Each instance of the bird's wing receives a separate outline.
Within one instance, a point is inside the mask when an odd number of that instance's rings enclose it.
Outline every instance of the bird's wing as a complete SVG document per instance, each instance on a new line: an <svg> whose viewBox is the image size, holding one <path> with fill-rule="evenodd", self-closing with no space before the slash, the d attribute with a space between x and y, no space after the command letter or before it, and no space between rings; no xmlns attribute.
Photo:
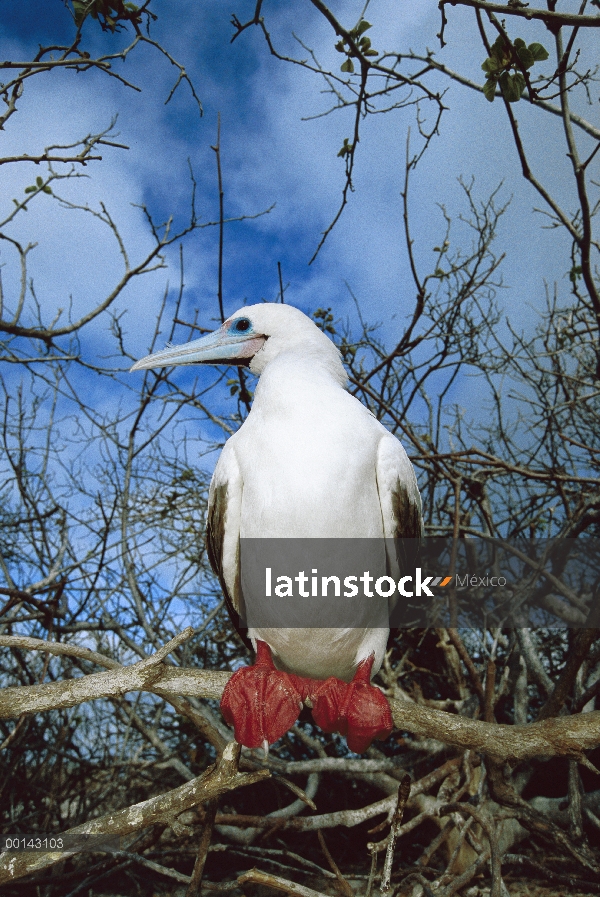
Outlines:
<svg viewBox="0 0 600 897"><path fill-rule="evenodd" d="M387 433L379 442L376 465L378 490L382 517L388 567L388 572L396 579L408 572L412 573L417 564L419 546L423 533L422 506L414 469L398 439ZM390 613L398 599L390 598Z"/></svg>
<svg viewBox="0 0 600 897"><path fill-rule="evenodd" d="M422 535L422 520L421 499L413 467L399 441L389 433L380 440L378 447L376 471L377 483L383 522L384 535L385 539L420 539Z"/></svg>
<svg viewBox="0 0 600 897"><path fill-rule="evenodd" d="M252 646L247 636L247 630L240 624L240 615L243 605L240 577L240 533L243 481L233 447L226 443L214 472L210 485L207 521L207 549L211 567L219 579L228 612L235 628L248 648Z"/></svg>

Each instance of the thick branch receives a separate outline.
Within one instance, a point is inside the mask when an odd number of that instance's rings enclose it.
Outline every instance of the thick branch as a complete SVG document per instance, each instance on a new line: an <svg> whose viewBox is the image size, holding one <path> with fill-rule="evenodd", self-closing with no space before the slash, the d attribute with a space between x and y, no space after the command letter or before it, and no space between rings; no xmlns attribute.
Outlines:
<svg viewBox="0 0 600 897"><path fill-rule="evenodd" d="M524 18L528 20L535 19L541 20L552 30L557 29L562 26L593 27L600 28L600 16L590 16L574 14L562 13L541 9L533 9L526 6L522 7L496 3L484 2L484 0L441 0L439 5L441 9L448 3L453 6L460 5L467 6L493 13Z"/></svg>
<svg viewBox="0 0 600 897"><path fill-rule="evenodd" d="M454 714L407 702L390 701L396 727L423 738L433 738L443 742L478 751L501 760L523 760L535 757L568 756L579 759L584 751L600 745L600 710L566 718L550 719L525 726L500 725L465 718ZM138 690L150 691L160 696L183 695L219 699L231 674L209 670L177 669L158 664L149 667L145 661L129 667L61 682L39 685L7 688L0 692L0 718L15 718L22 714L73 706L86 701L115 696Z"/></svg>
<svg viewBox="0 0 600 897"><path fill-rule="evenodd" d="M226 792L270 777L268 769L250 773L242 773L238 771L239 747L234 741L227 745L218 764L211 767L199 777L175 789L117 812L108 814L62 833L63 836L91 835L120 836L132 834L164 818L172 818L204 801L216 798ZM48 867L64 859L69 855L68 851L41 853L37 856L25 851L5 853L0 860L0 884L11 881Z"/></svg>

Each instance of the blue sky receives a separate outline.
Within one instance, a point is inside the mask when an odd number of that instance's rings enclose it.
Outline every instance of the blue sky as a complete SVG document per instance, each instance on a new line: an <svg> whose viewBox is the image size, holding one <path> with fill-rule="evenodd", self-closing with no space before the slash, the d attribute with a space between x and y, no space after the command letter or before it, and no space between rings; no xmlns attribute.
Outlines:
<svg viewBox="0 0 600 897"><path fill-rule="evenodd" d="M197 205L202 221L215 219L218 213L214 141L220 112L226 216L254 214L276 204L270 215L226 226L224 291L226 314L243 304L278 297L277 261L281 261L288 301L308 311L330 305L338 315L354 314L346 282L356 294L367 320L380 321L390 342L398 332L415 299L403 240L400 196L407 129L411 127L417 145L413 108L373 117L364 124L355 171L355 194L317 260L309 267L309 259L339 203L344 167L336 152L351 132L352 112L347 110L303 122L331 105L319 77L271 58L257 29L249 29L232 45L231 12L243 20L253 13L252 1L155 0L152 7L159 17L151 33L187 68L205 110L201 118L184 83L168 106L163 105L174 80L174 68L152 48L144 47L115 69L143 88L140 94L97 74L54 73L31 80L2 137L3 153L39 151L50 142L65 142L104 128L118 114L116 129L129 150L105 149L103 162L87 165L87 178L60 185L64 197L96 207L104 200L134 257L150 245L140 204L146 204L157 220L173 214L176 223L185 220L190 196L189 157L198 183ZM422 275L429 271L444 225L438 203L454 216L466 211L457 177L475 178L475 192L482 200L502 181L501 199L513 199L499 230L496 252L507 252L501 301L514 326L531 327L543 297L544 280L568 294L568 244L563 234L539 228L543 219L530 213L539 202L531 187L523 182L501 104L449 83L442 129L413 176L410 203L415 251ZM114 239L80 212L61 212L42 195L15 227L14 236L40 243L31 255L31 272L47 316L72 300L75 310L84 309L103 297L119 273L119 254ZM400 7L391 0L372 0L367 12L374 47L418 51L433 48L439 60L482 84L482 51L470 9L452 9L443 51L435 37L440 25L437 3L406 2ZM23 5L1 0L3 58L27 58L39 43L68 40L74 27L60 0L29 0ZM263 10L274 41L282 51L306 56L292 32L312 48L323 64L340 68L331 29L310 4L265 4ZM521 102L515 108L534 163L560 198L568 201L571 188L559 123ZM185 239L185 311L190 317L197 307L202 325L216 317L217 231L208 228ZM177 287L177 251L168 252L169 269L145 277L126 290L119 304L132 352L144 355L166 284ZM32 166L4 166L0 207L4 213L32 180ZM101 33L94 22L86 25L90 50L114 50L125 38ZM512 27L511 33L550 45L550 34L539 23ZM348 27L357 21L363 3L335 2L332 7ZM106 347L103 321L88 328L88 352L101 354ZM16 276L15 259L4 253L3 281L9 289ZM458 388L464 401L477 384L461 383ZM457 222L454 240L468 238Z"/></svg>

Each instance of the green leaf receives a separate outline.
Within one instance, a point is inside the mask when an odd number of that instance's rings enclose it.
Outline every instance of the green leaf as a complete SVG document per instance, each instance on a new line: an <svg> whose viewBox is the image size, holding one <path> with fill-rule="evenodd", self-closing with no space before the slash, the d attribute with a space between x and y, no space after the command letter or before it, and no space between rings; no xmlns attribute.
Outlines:
<svg viewBox="0 0 600 897"><path fill-rule="evenodd" d="M337 51L342 53L345 52L345 45L344 41L341 39L335 44L335 48Z"/></svg>
<svg viewBox="0 0 600 897"><path fill-rule="evenodd" d="M520 47L525 47L526 45L524 40L520 38L516 38L514 41L514 46L517 50Z"/></svg>
<svg viewBox="0 0 600 897"><path fill-rule="evenodd" d="M529 49L525 46L521 46L517 48L517 54L521 62L526 69L530 68L534 65L535 59L533 55Z"/></svg>
<svg viewBox="0 0 600 897"><path fill-rule="evenodd" d="M532 55L535 61L544 61L549 58L549 53L542 44L535 42L530 44L528 48L529 51Z"/></svg>
<svg viewBox="0 0 600 897"><path fill-rule="evenodd" d="M569 273L569 277L572 282L575 286L577 281L582 275L582 266L573 266Z"/></svg>
<svg viewBox="0 0 600 897"><path fill-rule="evenodd" d="M79 27L86 17L87 13L86 3L81 0L73 0L73 7L75 22L76 26Z"/></svg>
<svg viewBox="0 0 600 897"><path fill-rule="evenodd" d="M365 52L364 55L367 56L371 57L376 56L378 55L378 51L374 50L375 49L370 49Z"/></svg>
<svg viewBox="0 0 600 897"><path fill-rule="evenodd" d="M341 72L354 73L354 65L352 59L348 58L341 66Z"/></svg>
<svg viewBox="0 0 600 897"><path fill-rule="evenodd" d="M490 49L491 49L490 57L498 61L498 68L503 68L511 65L511 47L505 42L503 37L499 36Z"/></svg>
<svg viewBox="0 0 600 897"><path fill-rule="evenodd" d="M502 59L505 55L506 45L503 37L499 35L494 42L491 47L491 55L497 57L495 58Z"/></svg>
<svg viewBox="0 0 600 897"><path fill-rule="evenodd" d="M496 87L497 83L495 78L488 78L485 83L483 87L483 91L484 95L489 102L494 102Z"/></svg>
<svg viewBox="0 0 600 897"><path fill-rule="evenodd" d="M31 194L32 193L37 192L38 188L35 184L30 186L26 187L24 192L27 194Z"/></svg>
<svg viewBox="0 0 600 897"><path fill-rule="evenodd" d="M366 31L372 27L371 23L365 20L361 20L356 27L356 32L357 30L358 35L362 35Z"/></svg>
<svg viewBox="0 0 600 897"><path fill-rule="evenodd" d="M519 101L525 87L525 80L522 74L518 73L511 75L505 72L499 79L499 84L505 98L509 103L513 103Z"/></svg>
<svg viewBox="0 0 600 897"><path fill-rule="evenodd" d="M339 157L343 157L350 154L352 152L353 146L350 142L348 138L345 138L343 145L337 155Z"/></svg>
<svg viewBox="0 0 600 897"><path fill-rule="evenodd" d="M39 189L40 188L43 186L43 178L40 176L39 175L36 179L36 183Z"/></svg>
<svg viewBox="0 0 600 897"><path fill-rule="evenodd" d="M481 67L485 72L490 73L496 72L500 70L502 66L501 62L495 58L489 56L484 62Z"/></svg>
<svg viewBox="0 0 600 897"><path fill-rule="evenodd" d="M365 37L360 39L359 46L361 50L367 50L371 48L371 42L369 38Z"/></svg>
<svg viewBox="0 0 600 897"><path fill-rule="evenodd" d="M42 189L44 193L48 194L52 194L52 191L50 187L46 185Z"/></svg>
<svg viewBox="0 0 600 897"><path fill-rule="evenodd" d="M519 89L519 98L523 95L526 89L526 82L524 77L521 73L517 72L512 77L513 82L515 85L515 89Z"/></svg>

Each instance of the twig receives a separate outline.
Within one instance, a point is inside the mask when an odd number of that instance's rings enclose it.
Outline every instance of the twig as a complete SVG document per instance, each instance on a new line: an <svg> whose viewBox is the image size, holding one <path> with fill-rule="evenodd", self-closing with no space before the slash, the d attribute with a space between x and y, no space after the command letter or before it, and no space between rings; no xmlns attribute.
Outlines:
<svg viewBox="0 0 600 897"><path fill-rule="evenodd" d="M405 807L409 798L411 786L411 780L408 774L403 777L398 791L396 808L392 821L390 834L384 864L381 885L381 890L385 892L390 889L394 851L396 842L399 832Z"/></svg>
<svg viewBox="0 0 600 897"><path fill-rule="evenodd" d="M322 831L318 829L317 834L321 848L328 862L338 881L342 893L346 895L346 897L354 897L354 892L347 881L342 874L327 846Z"/></svg>
<svg viewBox="0 0 600 897"><path fill-rule="evenodd" d="M485 692L478 672L471 658L466 649L458 631L451 627L447 629L449 639L455 648L466 668L483 710L485 706Z"/></svg>
<svg viewBox="0 0 600 897"><path fill-rule="evenodd" d="M225 321L223 298L223 261L224 221L224 193L223 189L220 150L220 138L221 120L219 111L217 126L217 136L216 145L211 147L216 155L218 181L219 199L219 237L218 260L218 296L219 310L221 322Z"/></svg>
<svg viewBox="0 0 600 897"><path fill-rule="evenodd" d="M201 892L203 872L212 836L215 817L218 803L216 799L211 799L207 804L205 815L204 824L193 871L185 897L199 897Z"/></svg>
<svg viewBox="0 0 600 897"><path fill-rule="evenodd" d="M495 687L496 669L495 663L492 660L488 660L485 685L484 714L484 720L489 723L495 722L494 711Z"/></svg>
<svg viewBox="0 0 600 897"><path fill-rule="evenodd" d="M327 895L296 883L270 874L265 873L257 869L253 869L237 878L238 885L249 884L256 884L268 887L301 897L327 897Z"/></svg>
<svg viewBox="0 0 600 897"><path fill-rule="evenodd" d="M376 873L377 865L377 857L378 855L376 850L372 848L371 853L371 860L370 871L366 890L365 897L371 897L373 887Z"/></svg>

